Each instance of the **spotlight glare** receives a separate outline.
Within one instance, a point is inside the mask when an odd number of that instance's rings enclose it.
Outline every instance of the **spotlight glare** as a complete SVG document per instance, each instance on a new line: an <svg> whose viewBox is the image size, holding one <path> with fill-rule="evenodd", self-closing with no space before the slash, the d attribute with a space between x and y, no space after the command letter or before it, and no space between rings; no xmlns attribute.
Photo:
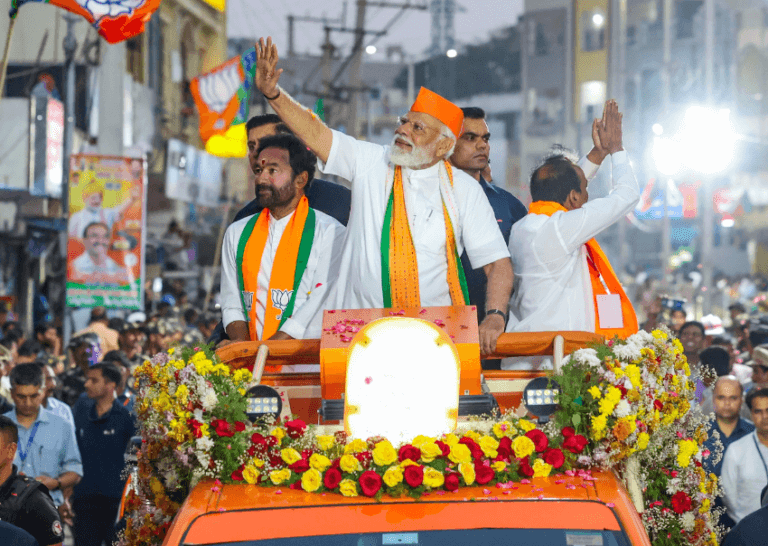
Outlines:
<svg viewBox="0 0 768 546"><path fill-rule="evenodd" d="M446 56L450 58L455 58L458 54L457 50L452 48L448 50L447 49Z"/></svg>
<svg viewBox="0 0 768 546"><path fill-rule="evenodd" d="M600 13L595 13L592 17L592 21L593 25L597 28L601 28L604 24L605 20L604 16Z"/></svg>
<svg viewBox="0 0 768 546"><path fill-rule="evenodd" d="M376 53L377 51L377 49L375 45L368 45L365 50L367 54L372 55Z"/></svg>

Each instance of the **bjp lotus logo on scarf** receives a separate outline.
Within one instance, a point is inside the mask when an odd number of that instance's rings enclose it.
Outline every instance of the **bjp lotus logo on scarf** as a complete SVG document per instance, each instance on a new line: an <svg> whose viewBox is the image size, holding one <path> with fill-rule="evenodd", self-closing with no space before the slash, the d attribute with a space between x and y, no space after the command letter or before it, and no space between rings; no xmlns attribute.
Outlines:
<svg viewBox="0 0 768 546"><path fill-rule="evenodd" d="M293 294L293 290L289 290L271 289L271 296L273 305L276 309L280 309L281 313L275 318L278 320L282 320L282 313L287 307Z"/></svg>
<svg viewBox="0 0 768 546"><path fill-rule="evenodd" d="M245 307L247 312L251 312L250 311L252 307L253 296L253 292L246 291L242 291L243 299Z"/></svg>

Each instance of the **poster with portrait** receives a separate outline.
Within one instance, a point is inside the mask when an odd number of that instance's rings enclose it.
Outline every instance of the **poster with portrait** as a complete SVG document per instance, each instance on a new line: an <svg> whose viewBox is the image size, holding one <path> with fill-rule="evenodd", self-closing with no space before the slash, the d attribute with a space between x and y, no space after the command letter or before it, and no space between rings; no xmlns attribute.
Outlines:
<svg viewBox="0 0 768 546"><path fill-rule="evenodd" d="M70 159L66 302L68 306L89 308L98 306L127 309L143 309L143 293L145 226L145 162L141 159L91 155L72 155Z"/></svg>

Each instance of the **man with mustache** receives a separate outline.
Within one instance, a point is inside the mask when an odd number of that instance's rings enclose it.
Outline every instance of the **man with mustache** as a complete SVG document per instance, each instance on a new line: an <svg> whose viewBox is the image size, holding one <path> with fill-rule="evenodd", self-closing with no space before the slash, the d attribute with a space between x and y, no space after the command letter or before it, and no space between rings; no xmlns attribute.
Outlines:
<svg viewBox="0 0 768 546"><path fill-rule="evenodd" d="M459 256L465 249L474 268L482 267L487 275L486 316L480 327L481 353L490 354L495 350L497 338L504 330L512 281L512 270L509 254L487 198L475 180L447 162L461 132L464 116L460 108L423 87L410 111L400 118L391 147L356 140L330 128L295 101L277 84L282 70L277 70L278 51L269 38L257 44L256 86L283 121L319 158L321 171L348 179L352 184L352 207L338 275L322 306L331 309L380 308L412 308L426 306L469 305L469 297ZM321 317L319 312L307 326L307 337L319 337Z"/></svg>
<svg viewBox="0 0 768 546"><path fill-rule="evenodd" d="M222 320L230 341L222 341L220 346L233 342L249 340L303 338L305 321L292 319L293 315L314 314L314 305L321 299L344 236L344 227L332 217L310 208L304 190L313 181L316 158L294 135L282 134L261 139L252 165L256 180L256 192L262 211L233 223L226 231L222 251Z"/></svg>
<svg viewBox="0 0 768 546"><path fill-rule="evenodd" d="M75 282L86 283L122 284L128 283L128 276L125 269L107 255L110 230L106 223L94 222L85 227L83 242L86 251L72 262L73 273L71 277Z"/></svg>
<svg viewBox="0 0 768 546"><path fill-rule="evenodd" d="M83 209L71 215L68 224L69 236L75 238L86 238L85 229L93 223L101 223L107 226L109 232L131 206L139 200L141 193L140 187L133 187L128 200L115 207L103 208L104 190L101 181L92 181L82 191ZM80 171L73 171L73 185L80 183Z"/></svg>

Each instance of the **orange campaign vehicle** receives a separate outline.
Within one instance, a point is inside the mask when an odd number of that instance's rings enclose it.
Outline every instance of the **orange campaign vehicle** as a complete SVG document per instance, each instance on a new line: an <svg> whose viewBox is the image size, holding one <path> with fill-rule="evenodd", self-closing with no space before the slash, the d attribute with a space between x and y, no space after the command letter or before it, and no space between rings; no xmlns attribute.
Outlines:
<svg viewBox="0 0 768 546"><path fill-rule="evenodd" d="M481 371L475 310L470 306L428 308L325 311L321 340L248 342L227 345L215 354L208 347L174 348L137 368L135 378L141 387L136 406L142 425L142 443L125 501L126 526L120 544L299 546L320 545L460 544L601 545L716 545L719 539L716 478L703 470L703 460L721 455L704 449L706 419L690 405L697 390L679 342L666 329L609 340L584 332L501 334L495 356L550 355L554 363L551 371ZM319 362L318 373L286 373L279 366Z"/></svg>

